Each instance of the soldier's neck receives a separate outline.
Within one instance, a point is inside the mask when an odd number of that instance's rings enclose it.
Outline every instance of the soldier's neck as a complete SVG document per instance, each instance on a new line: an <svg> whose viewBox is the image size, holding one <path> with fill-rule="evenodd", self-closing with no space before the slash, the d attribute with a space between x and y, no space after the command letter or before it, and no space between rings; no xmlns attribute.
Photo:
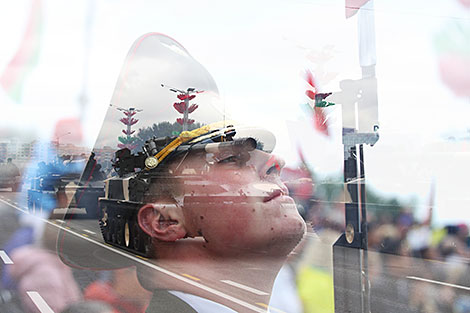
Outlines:
<svg viewBox="0 0 470 313"><path fill-rule="evenodd" d="M268 304L271 291L276 277L286 257L276 256L270 256L260 253L249 253L242 251L238 253L218 255L213 251L208 250L199 240L186 240L182 243L167 245L157 245L156 258L150 261L158 267L151 269L147 267L145 274L140 276L145 282L146 288L151 289L157 288L180 291L202 297L230 307L238 311L243 311L247 308L230 300L230 296L243 294L245 296L241 300L248 303L261 303Z"/></svg>

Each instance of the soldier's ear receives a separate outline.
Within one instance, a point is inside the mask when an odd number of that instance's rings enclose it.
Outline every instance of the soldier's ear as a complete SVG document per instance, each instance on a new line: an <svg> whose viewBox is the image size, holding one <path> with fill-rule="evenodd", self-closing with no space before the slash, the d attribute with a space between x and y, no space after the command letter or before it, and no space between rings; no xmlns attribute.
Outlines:
<svg viewBox="0 0 470 313"><path fill-rule="evenodd" d="M184 217L181 208L174 204L166 204L154 203L145 205L138 211L138 221L139 225L143 231L152 237L164 241L171 242L185 237L187 232L184 225Z"/></svg>

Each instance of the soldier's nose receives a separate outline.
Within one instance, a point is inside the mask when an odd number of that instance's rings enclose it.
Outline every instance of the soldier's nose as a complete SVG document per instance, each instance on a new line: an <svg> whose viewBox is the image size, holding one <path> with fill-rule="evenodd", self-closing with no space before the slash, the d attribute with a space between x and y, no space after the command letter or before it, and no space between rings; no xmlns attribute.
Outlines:
<svg viewBox="0 0 470 313"><path fill-rule="evenodd" d="M260 174L263 178L269 175L279 175L281 170L284 166L285 165L285 161L281 158L275 155L270 155L270 156L266 161L261 168Z"/></svg>

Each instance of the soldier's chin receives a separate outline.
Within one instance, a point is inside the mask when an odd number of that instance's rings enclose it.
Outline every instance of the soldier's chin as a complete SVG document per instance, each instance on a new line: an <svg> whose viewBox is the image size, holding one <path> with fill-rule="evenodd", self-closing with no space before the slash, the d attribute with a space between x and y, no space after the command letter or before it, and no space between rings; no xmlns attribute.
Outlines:
<svg viewBox="0 0 470 313"><path fill-rule="evenodd" d="M306 224L300 216L287 227L283 227L282 231L278 233L271 237L268 243L260 250L264 253L268 255L280 257L287 257L297 246L301 241L306 232Z"/></svg>
<svg viewBox="0 0 470 313"><path fill-rule="evenodd" d="M278 257L287 257L297 246L301 241L303 234L297 233L298 234L293 234L289 236L284 236L279 238L274 242L269 244L266 248L265 253L267 256Z"/></svg>

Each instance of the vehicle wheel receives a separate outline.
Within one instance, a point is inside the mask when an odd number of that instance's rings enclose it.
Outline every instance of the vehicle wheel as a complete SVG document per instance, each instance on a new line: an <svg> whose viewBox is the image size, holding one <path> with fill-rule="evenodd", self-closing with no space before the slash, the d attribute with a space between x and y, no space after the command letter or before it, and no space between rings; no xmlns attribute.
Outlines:
<svg viewBox="0 0 470 313"><path fill-rule="evenodd" d="M116 222L115 218L109 218L108 221L108 223L106 237L107 242L111 243L115 243L116 241L115 242L116 235L115 237Z"/></svg>
<svg viewBox="0 0 470 313"><path fill-rule="evenodd" d="M137 222L135 220L132 225L132 229L131 233L132 239L132 246L136 251L141 252L142 250L142 237L140 228Z"/></svg>
<svg viewBox="0 0 470 313"><path fill-rule="evenodd" d="M27 202L28 212L30 212L31 213L33 209L33 203L34 203L31 195L29 193L27 197Z"/></svg>
<svg viewBox="0 0 470 313"><path fill-rule="evenodd" d="M129 248L132 248L133 246L133 242L132 237L133 235L130 228L129 221L125 220L124 221L124 235L123 237L124 241L124 245Z"/></svg>
<svg viewBox="0 0 470 313"><path fill-rule="evenodd" d="M34 198L32 201L31 211L29 212L34 214L35 212L36 205L36 201Z"/></svg>
<svg viewBox="0 0 470 313"><path fill-rule="evenodd" d="M119 218L116 223L116 232L115 230L116 243L121 246L125 246L125 238L124 240L125 234L124 236L125 228L124 230L125 223L123 218Z"/></svg>
<svg viewBox="0 0 470 313"><path fill-rule="evenodd" d="M38 197L35 197L33 200L33 210L32 212L36 214L37 212L38 214L39 205L39 201L40 201Z"/></svg>

